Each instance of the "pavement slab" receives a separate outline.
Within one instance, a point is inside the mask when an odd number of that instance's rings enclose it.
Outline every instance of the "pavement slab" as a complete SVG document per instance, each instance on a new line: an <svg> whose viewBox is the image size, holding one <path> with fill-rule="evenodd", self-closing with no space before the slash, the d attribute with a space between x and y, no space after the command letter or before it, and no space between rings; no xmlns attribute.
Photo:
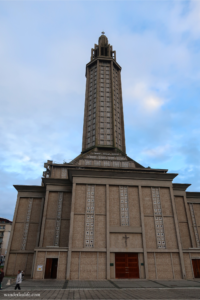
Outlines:
<svg viewBox="0 0 200 300"><path fill-rule="evenodd" d="M22 282L21 287L21 291L14 291L15 284L8 286L3 285L3 289L0 293L0 299L33 299L65 299L69 300L73 299L90 300L103 300L120 299L124 300L133 299L144 299L156 300L160 299L167 300L175 300L200 299L200 280L158 280L154 281L150 280L95 280L91 281L85 280L73 280L69 281L59 280L43 280L39 281L30 279Z"/></svg>

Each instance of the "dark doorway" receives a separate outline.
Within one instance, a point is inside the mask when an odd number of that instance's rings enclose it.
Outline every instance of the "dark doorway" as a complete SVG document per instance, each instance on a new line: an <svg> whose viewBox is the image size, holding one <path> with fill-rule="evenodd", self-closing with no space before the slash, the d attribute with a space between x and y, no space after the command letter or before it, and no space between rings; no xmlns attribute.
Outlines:
<svg viewBox="0 0 200 300"><path fill-rule="evenodd" d="M51 279L49 278L56 279L57 275L57 268L58 262L58 258L47 258L46 261L45 277L45 279Z"/></svg>
<svg viewBox="0 0 200 300"><path fill-rule="evenodd" d="M139 273L138 258L138 254L134 253L115 253L115 260L116 274L116 278L139 278Z"/></svg>
<svg viewBox="0 0 200 300"><path fill-rule="evenodd" d="M200 278L200 259L193 259L192 261L194 273L194 277L196 278Z"/></svg>

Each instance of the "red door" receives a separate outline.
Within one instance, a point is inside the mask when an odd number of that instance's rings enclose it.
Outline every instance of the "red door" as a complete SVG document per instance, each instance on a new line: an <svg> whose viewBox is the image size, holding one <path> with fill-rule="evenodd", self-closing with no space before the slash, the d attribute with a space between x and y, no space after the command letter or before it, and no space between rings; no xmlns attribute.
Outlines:
<svg viewBox="0 0 200 300"><path fill-rule="evenodd" d="M116 274L116 278L139 278L139 273L138 258L138 254L132 253L115 253L115 262Z"/></svg>
<svg viewBox="0 0 200 300"><path fill-rule="evenodd" d="M192 261L194 273L194 277L196 278L200 278L200 259L193 259Z"/></svg>

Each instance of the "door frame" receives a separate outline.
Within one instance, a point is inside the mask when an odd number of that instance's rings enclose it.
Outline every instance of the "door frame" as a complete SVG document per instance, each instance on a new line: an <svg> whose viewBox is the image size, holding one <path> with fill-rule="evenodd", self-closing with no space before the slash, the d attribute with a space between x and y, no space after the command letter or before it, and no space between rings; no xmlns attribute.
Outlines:
<svg viewBox="0 0 200 300"><path fill-rule="evenodd" d="M116 278L116 254L137 254L138 262L138 269L139 277L137 278L125 278L128 279L136 279L134 280L140 279L140 264L139 253L137 252L124 252L118 251L120 252L114 252L115 258L115 266L114 271L115 279L124 279L122 278Z"/></svg>
<svg viewBox="0 0 200 300"><path fill-rule="evenodd" d="M195 276L193 264L192 260L200 260L200 257L191 257L191 254L190 256L191 260L191 264L193 276L193 279L197 278ZM200 278L199 276L198 278Z"/></svg>
<svg viewBox="0 0 200 300"><path fill-rule="evenodd" d="M49 256L51 257L45 257L45 263L44 274L43 279L57 279L58 271L59 257L55 257ZM45 278L46 268L47 259L52 259L52 263L53 263L53 259L57 259L57 267L56 274L56 278Z"/></svg>

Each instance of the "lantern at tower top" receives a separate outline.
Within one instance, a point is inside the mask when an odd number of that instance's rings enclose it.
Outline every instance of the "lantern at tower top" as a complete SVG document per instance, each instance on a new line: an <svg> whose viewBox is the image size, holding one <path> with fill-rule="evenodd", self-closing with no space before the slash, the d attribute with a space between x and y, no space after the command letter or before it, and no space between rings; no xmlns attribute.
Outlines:
<svg viewBox="0 0 200 300"><path fill-rule="evenodd" d="M112 47L108 42L108 38L106 36L104 30L98 40L98 45L96 44L95 43L94 48L91 49L91 61L96 58L102 57L113 58L115 61L116 59L116 51L113 51Z"/></svg>

